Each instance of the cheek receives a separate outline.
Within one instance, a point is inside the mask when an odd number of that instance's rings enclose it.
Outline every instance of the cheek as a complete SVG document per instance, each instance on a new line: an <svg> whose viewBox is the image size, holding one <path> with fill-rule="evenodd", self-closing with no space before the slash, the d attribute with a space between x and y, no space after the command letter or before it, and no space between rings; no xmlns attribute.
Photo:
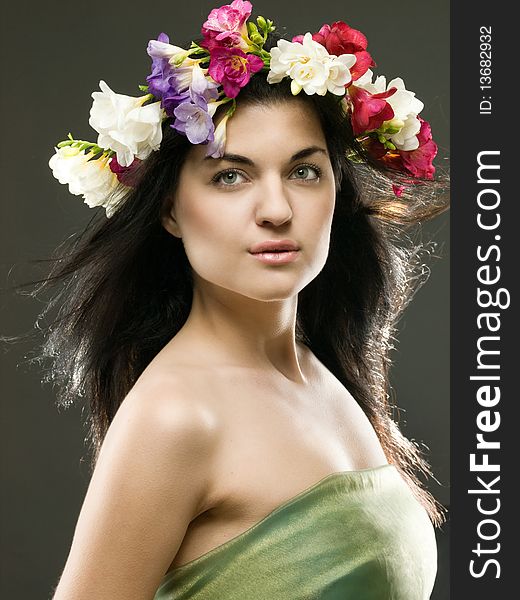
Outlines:
<svg viewBox="0 0 520 600"><path fill-rule="evenodd" d="M202 203L192 202L188 198L180 216L180 222L183 239L188 242L193 239L199 239L203 240L209 237L218 236L218 230L215 215L208 205Z"/></svg>
<svg viewBox="0 0 520 600"><path fill-rule="evenodd" d="M182 241L189 261L193 269L203 276L213 270L218 270L226 266L229 256L236 255L237 243L236 237L238 229L233 224L233 219L222 213L208 197L203 203L199 200L205 194L202 190L197 194L197 189L192 189L191 193L183 196L177 214L182 236Z"/></svg>
<svg viewBox="0 0 520 600"><path fill-rule="evenodd" d="M207 195L203 187L197 181L195 177L186 177L186 179L182 179L177 194L175 209L178 224L180 228L184 244L191 244L191 240L203 240L214 235L216 231L215 217L211 201L206 199Z"/></svg>
<svg viewBox="0 0 520 600"><path fill-rule="evenodd" d="M315 203L314 208L308 215L309 239L314 241L316 251L320 253L327 252L330 238L330 233L334 211L335 203L335 193L334 189L324 191L323 196Z"/></svg>

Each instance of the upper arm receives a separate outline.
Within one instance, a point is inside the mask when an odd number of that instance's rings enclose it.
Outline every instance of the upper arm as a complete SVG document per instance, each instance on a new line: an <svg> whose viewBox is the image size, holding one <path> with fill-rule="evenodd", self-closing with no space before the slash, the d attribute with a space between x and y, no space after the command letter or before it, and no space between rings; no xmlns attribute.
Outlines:
<svg viewBox="0 0 520 600"><path fill-rule="evenodd" d="M130 393L117 412L104 439L77 523L70 552L53 600L150 600L154 595L163 576L178 550L190 521L200 512L209 484L211 459L216 438L216 425L210 412L185 398L177 398L177 392L165 392L164 387L159 390L147 390Z"/></svg>

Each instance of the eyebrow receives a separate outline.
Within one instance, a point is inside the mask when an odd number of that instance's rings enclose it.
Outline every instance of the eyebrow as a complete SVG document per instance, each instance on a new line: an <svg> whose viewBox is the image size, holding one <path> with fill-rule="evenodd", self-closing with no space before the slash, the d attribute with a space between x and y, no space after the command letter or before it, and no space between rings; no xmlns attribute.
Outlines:
<svg viewBox="0 0 520 600"><path fill-rule="evenodd" d="M225 161L243 164L254 167L255 163L250 158L236 154L229 154L225 153L222 157L215 159L210 156L206 156L203 160ZM328 151L319 146L314 145L303 149L297 152L291 157L289 162L293 162L300 159L305 158L316 153L321 153L328 156Z"/></svg>

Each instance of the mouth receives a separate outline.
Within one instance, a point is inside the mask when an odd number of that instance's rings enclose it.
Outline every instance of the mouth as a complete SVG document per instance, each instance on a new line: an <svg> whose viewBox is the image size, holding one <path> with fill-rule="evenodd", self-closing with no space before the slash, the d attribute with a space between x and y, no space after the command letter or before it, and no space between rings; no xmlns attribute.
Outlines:
<svg viewBox="0 0 520 600"><path fill-rule="evenodd" d="M268 264L286 264L294 261L298 259L300 255L300 248L294 240L290 239L273 239L271 240L265 240L254 245L249 249L249 253L256 258L261 261Z"/></svg>
<svg viewBox="0 0 520 600"><path fill-rule="evenodd" d="M295 252L299 250L293 249L267 249L269 250L264 250L255 252L251 252L251 254L267 254L278 253L291 252Z"/></svg>
<svg viewBox="0 0 520 600"><path fill-rule="evenodd" d="M253 245L248 251L253 254L262 253L275 253L290 251L297 251L300 249L298 245L294 240L288 239L282 240L267 240Z"/></svg>
<svg viewBox="0 0 520 600"><path fill-rule="evenodd" d="M299 258L300 252L299 250L267 250L269 251L253 252L249 253L262 262L269 264L285 264L293 262Z"/></svg>

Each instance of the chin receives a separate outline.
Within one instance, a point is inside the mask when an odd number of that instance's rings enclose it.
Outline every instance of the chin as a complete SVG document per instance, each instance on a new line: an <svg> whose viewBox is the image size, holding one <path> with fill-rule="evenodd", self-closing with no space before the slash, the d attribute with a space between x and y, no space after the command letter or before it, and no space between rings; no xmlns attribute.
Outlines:
<svg viewBox="0 0 520 600"><path fill-rule="evenodd" d="M253 283L252 278L248 281L247 285L235 288L236 292L252 299L268 302L271 301L280 301L289 299L294 297L315 277L307 278L293 276L284 280L277 275L271 277L269 273L265 273L261 278L254 278L258 280Z"/></svg>

